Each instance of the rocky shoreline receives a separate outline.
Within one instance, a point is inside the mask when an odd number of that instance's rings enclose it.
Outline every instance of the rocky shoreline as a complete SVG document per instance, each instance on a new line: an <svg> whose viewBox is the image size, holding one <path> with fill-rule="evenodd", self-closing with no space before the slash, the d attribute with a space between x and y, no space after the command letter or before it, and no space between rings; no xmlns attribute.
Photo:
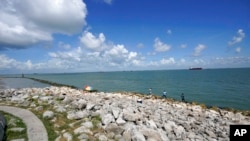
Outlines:
<svg viewBox="0 0 250 141"><path fill-rule="evenodd" d="M184 141L206 140L210 141L217 140L224 141L229 141L229 125L236 124L250 124L250 117L242 115L240 112L235 113L221 109L214 110L205 108L199 105L194 105L160 98L153 96L148 96L131 93L113 93L95 92L91 93L67 87L52 87L43 88L34 88L12 89L0 90L0 105L12 105L29 109L34 112L41 113L43 118L53 125L52 127L56 134L56 140L64 139L69 140L98 140L105 141L109 140L130 141L166 141L179 140ZM61 122L60 118L63 114L65 119Z"/></svg>

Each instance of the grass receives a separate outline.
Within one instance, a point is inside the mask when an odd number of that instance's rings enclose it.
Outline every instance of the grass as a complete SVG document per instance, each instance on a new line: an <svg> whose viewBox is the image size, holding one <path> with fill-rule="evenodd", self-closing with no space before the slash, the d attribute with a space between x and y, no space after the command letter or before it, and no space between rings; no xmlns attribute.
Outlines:
<svg viewBox="0 0 250 141"><path fill-rule="evenodd" d="M28 141L27 131L27 127L26 126L21 119L11 114L4 112L0 111L5 117L7 122L7 128L6 133L7 141L17 139L25 139L23 140ZM20 128L24 128L24 130L20 132L16 131L12 131L9 129L13 128L17 128L16 127ZM12 124L10 124L10 123L11 120L11 123L14 123Z"/></svg>
<svg viewBox="0 0 250 141"><path fill-rule="evenodd" d="M91 120L93 125L93 130L97 129L98 128L98 124L101 123L101 117L99 116L94 116L94 118L93 116Z"/></svg>
<svg viewBox="0 0 250 141"><path fill-rule="evenodd" d="M45 118L42 117L44 111L49 110L49 106L47 105L46 107L45 105L42 111L38 111L32 110L32 111L43 123L47 131L48 135L48 140L50 141L54 141L57 137L58 136L54 129L54 123L52 123L49 119Z"/></svg>

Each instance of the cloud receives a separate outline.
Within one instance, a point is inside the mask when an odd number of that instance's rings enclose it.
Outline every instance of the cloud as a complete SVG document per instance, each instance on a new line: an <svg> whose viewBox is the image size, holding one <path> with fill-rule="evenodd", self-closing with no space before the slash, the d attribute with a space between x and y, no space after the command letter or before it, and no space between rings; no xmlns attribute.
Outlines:
<svg viewBox="0 0 250 141"><path fill-rule="evenodd" d="M197 56L195 57L200 56L201 52L206 48L206 46L202 44L199 44L198 46L194 48L193 56Z"/></svg>
<svg viewBox="0 0 250 141"><path fill-rule="evenodd" d="M111 3L112 5L112 1L114 0L103 0L104 2L110 5Z"/></svg>
<svg viewBox="0 0 250 141"><path fill-rule="evenodd" d="M241 47L238 47L235 49L236 53L240 53L241 51Z"/></svg>
<svg viewBox="0 0 250 141"><path fill-rule="evenodd" d="M70 50L71 51L59 52L61 51L55 52L49 52L48 55L53 58L65 59L70 60L77 61L81 61L81 58L82 50L79 46L78 48Z"/></svg>
<svg viewBox="0 0 250 141"><path fill-rule="evenodd" d="M169 28L167 31L168 36L169 35L173 34L172 33L172 32Z"/></svg>
<svg viewBox="0 0 250 141"><path fill-rule="evenodd" d="M250 57L241 57L236 56L232 57L216 57L211 59L211 64L215 67L219 67L217 66L222 67L248 67L250 64Z"/></svg>
<svg viewBox="0 0 250 141"><path fill-rule="evenodd" d="M31 70L33 67L32 62L30 60L24 61L26 62L21 62L9 57L3 54L0 54L0 59L1 61L0 66L0 70L16 69L21 70Z"/></svg>
<svg viewBox="0 0 250 141"><path fill-rule="evenodd" d="M155 38L154 43L154 47L156 52L164 52L170 50L171 46L171 45L166 44L162 42L161 42L159 38Z"/></svg>
<svg viewBox="0 0 250 141"><path fill-rule="evenodd" d="M127 65L133 63L131 64L136 64L139 62L132 62L137 59L138 54L135 52L130 52L126 49L124 45L116 45L111 48L111 49L104 52L103 59L105 59L108 63L108 64L112 66L123 65Z"/></svg>
<svg viewBox="0 0 250 141"><path fill-rule="evenodd" d="M58 44L58 47L64 49L68 50L71 49L71 45L70 44L66 44L60 41Z"/></svg>
<svg viewBox="0 0 250 141"><path fill-rule="evenodd" d="M101 32L98 36L94 36L91 32L87 31L84 31L83 35L78 39L85 45L80 47L68 49L68 50L53 52L48 53L48 56L51 57L50 62L56 63L59 68L64 65L65 69L70 68L74 68L75 71L77 67L78 68L80 72L82 67L82 69L86 68L89 69L96 70L96 68L100 68L111 69L112 67L123 68L127 67L128 66L137 66L141 65L142 61L142 59L137 52L133 52L128 50L124 45L120 44L106 43L105 39L105 35ZM83 50L87 48L89 50Z"/></svg>
<svg viewBox="0 0 250 141"><path fill-rule="evenodd" d="M80 42L87 48L93 50L103 50L102 45L103 45L105 41L105 37L103 33L101 33L97 36L99 37L94 36L91 32L86 31L85 30L80 38Z"/></svg>
<svg viewBox="0 0 250 141"><path fill-rule="evenodd" d="M231 46L237 43L243 42L241 41L244 39L245 35L244 31L241 29L240 29L237 31L237 35L233 37L231 41L227 42L229 43L227 44Z"/></svg>
<svg viewBox="0 0 250 141"><path fill-rule="evenodd" d="M187 46L187 44L182 44L181 43L180 48L186 48Z"/></svg>
<svg viewBox="0 0 250 141"><path fill-rule="evenodd" d="M142 43L138 43L137 46L139 48L143 48L144 46L144 44Z"/></svg>
<svg viewBox="0 0 250 141"><path fill-rule="evenodd" d="M0 46L7 48L26 48L33 45L42 42L46 42L54 40L52 36L55 33L72 34L80 32L82 28L86 23L85 19L87 14L86 4L81 0L34 0L2 0L0 4Z"/></svg>
<svg viewBox="0 0 250 141"><path fill-rule="evenodd" d="M172 57L171 57L167 59L163 58L164 59L160 60L160 64L164 65L175 64L176 63L174 58Z"/></svg>

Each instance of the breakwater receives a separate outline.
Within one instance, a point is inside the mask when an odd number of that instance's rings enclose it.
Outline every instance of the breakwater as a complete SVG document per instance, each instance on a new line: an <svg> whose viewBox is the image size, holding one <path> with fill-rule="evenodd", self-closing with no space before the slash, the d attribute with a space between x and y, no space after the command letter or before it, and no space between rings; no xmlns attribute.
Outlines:
<svg viewBox="0 0 250 141"><path fill-rule="evenodd" d="M36 88L12 89L2 90L0 93L0 104L13 104L17 106L21 106L41 113L45 119L49 119L47 124L52 124L58 140L62 138L81 140L82 139L117 140L134 140L149 141L155 140L159 141L178 140L229 140L229 125L234 124L250 124L250 119L248 116L244 116L241 112L234 112L221 109L208 109L198 105L194 105L160 98L156 96L148 96L132 93L111 93L97 92L91 93L67 87L49 87L45 88ZM65 116L63 121L59 120L61 115Z"/></svg>

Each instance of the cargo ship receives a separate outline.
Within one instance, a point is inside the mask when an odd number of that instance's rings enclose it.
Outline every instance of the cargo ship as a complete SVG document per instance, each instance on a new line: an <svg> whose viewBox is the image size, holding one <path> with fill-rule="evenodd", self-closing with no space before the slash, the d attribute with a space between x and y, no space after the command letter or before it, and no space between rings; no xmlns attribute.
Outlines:
<svg viewBox="0 0 250 141"><path fill-rule="evenodd" d="M189 70L202 70L202 68L200 67L195 67L197 68L190 67Z"/></svg>

